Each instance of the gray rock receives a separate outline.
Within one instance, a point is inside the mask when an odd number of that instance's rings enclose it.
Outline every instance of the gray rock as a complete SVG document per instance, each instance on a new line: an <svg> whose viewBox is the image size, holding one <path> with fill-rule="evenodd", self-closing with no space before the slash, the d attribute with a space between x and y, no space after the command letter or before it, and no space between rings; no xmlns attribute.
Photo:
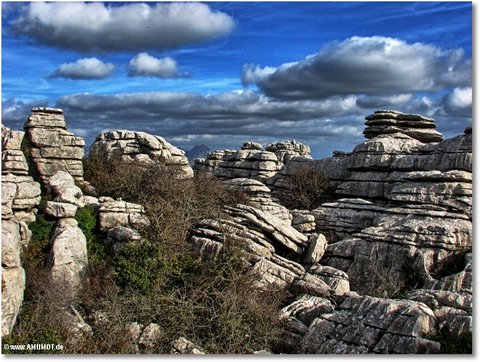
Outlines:
<svg viewBox="0 0 480 362"><path fill-rule="evenodd" d="M148 350L152 349L157 345L158 341L162 334L161 328L158 324L152 323L151 323L144 329L139 339L139 345L144 348Z"/></svg>
<svg viewBox="0 0 480 362"><path fill-rule="evenodd" d="M48 215L52 216L56 218L73 218L75 215L78 207L69 203L49 201L47 201L45 209L45 214Z"/></svg>
<svg viewBox="0 0 480 362"><path fill-rule="evenodd" d="M84 155L84 140L67 131L65 119L62 111L58 109L46 108L34 108L25 125L27 136L29 142L28 153L44 186L48 184L48 179L59 171L63 171L72 175L77 182L83 183L83 170L82 159Z"/></svg>
<svg viewBox="0 0 480 362"><path fill-rule="evenodd" d="M147 165L158 164L168 167L176 172L177 177L182 178L189 178L193 176L193 171L188 162L185 152L167 142L164 138L143 132L137 132L122 130L104 132L100 134L90 148L90 158L118 162L133 162Z"/></svg>
<svg viewBox="0 0 480 362"><path fill-rule="evenodd" d="M194 343L183 337L181 337L172 342L172 347L171 354L186 354L201 355L206 354L200 350Z"/></svg>
<svg viewBox="0 0 480 362"><path fill-rule="evenodd" d="M65 289L66 295L73 295L78 291L82 278L86 272L88 267L88 261L86 239L75 219L67 218L63 218L57 222L51 237L51 249L48 256L47 265L50 269L51 275L53 281L64 285Z"/></svg>
<svg viewBox="0 0 480 362"><path fill-rule="evenodd" d="M6 268L2 267L2 338L10 334L16 321L20 308L23 302L25 285L26 281L25 272L22 267Z"/></svg>

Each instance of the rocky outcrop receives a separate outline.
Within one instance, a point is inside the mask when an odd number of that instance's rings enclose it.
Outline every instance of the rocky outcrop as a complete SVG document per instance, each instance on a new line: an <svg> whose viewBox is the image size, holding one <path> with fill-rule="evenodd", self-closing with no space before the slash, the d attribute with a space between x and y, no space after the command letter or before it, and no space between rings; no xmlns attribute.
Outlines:
<svg viewBox="0 0 480 362"><path fill-rule="evenodd" d="M53 198L53 201L47 201L45 212L48 215L57 219L51 236L50 243L51 247L47 260L47 265L50 270L52 281L63 286L65 291L66 296L72 296L76 294L83 278L88 268L87 242L82 230L78 227L78 223L74 218L78 207L84 207L83 196L82 192L75 184L73 177L69 174L65 172L60 171L53 175L49 179L48 188Z"/></svg>
<svg viewBox="0 0 480 362"><path fill-rule="evenodd" d="M305 334L300 337L300 343L297 352L302 353L333 354L397 353L440 353L440 343L429 340L428 337L436 332L436 318L432 310L422 303L405 300L393 300L363 296L353 293L348 293L337 298L336 307L323 300L317 301L312 309L312 301L308 299L288 311L289 318L300 318L305 327Z"/></svg>
<svg viewBox="0 0 480 362"><path fill-rule="evenodd" d="M424 143L438 142L443 140L443 136L436 129L436 125L434 119L415 114L404 114L397 111L386 110L384 111L377 111L373 114L366 117L366 128L364 132L365 137L370 139L382 134L387 134L402 133L407 135Z"/></svg>
<svg viewBox="0 0 480 362"><path fill-rule="evenodd" d="M22 240L22 236L19 227L19 223L14 220L4 220L2 217L2 337L11 333L24 298L25 280L25 272L22 266L21 261L22 244L27 240Z"/></svg>
<svg viewBox="0 0 480 362"><path fill-rule="evenodd" d="M283 220L286 225L290 225L292 221L292 216L287 208L279 204L279 200L272 196L271 191L268 187L261 182L256 180L245 178L236 178L223 182L229 187L234 190L243 192L248 198L249 204L260 210L267 212Z"/></svg>
<svg viewBox="0 0 480 362"><path fill-rule="evenodd" d="M177 339L172 343L172 347L171 354L185 354L200 355L204 355L205 353L198 348L194 343L183 337L181 337Z"/></svg>
<svg viewBox="0 0 480 362"><path fill-rule="evenodd" d="M284 141L276 143L269 144L264 150L275 153L280 163L285 164L292 159L296 157L300 157L308 159L312 159L309 146L294 140L289 141Z"/></svg>
<svg viewBox="0 0 480 362"><path fill-rule="evenodd" d="M228 245L238 245L242 250L243 259L247 268L256 276L255 287L264 290L280 289L290 286L294 286L299 290L312 294L326 296L338 293L343 293L349 290L348 278L344 272L336 272L334 268L325 267L315 264L322 256L325 246L322 242L322 236L313 233L309 238L292 227L284 224L282 220L266 212L244 205L238 205L234 207L227 207L226 211L232 218L216 220L204 219L197 223L193 229L189 240L203 259L213 259L220 255ZM304 265L291 259L302 259L302 255L309 262ZM289 258L280 255L290 255Z"/></svg>
<svg viewBox="0 0 480 362"><path fill-rule="evenodd" d="M97 199L96 205L98 212L98 227L100 232L104 233L114 252L120 251L127 243L141 240L140 230L148 226L151 223L146 215L145 209L142 205L131 203L103 196Z"/></svg>
<svg viewBox="0 0 480 362"><path fill-rule="evenodd" d="M2 322L2 337L11 333L23 301L26 282L25 272L21 262L21 254L28 245L31 235L28 224L34 220L37 212L36 206L40 203L40 186L28 173L28 166L21 148L24 137L24 132L11 130L2 126L2 176L1 191L2 213Z"/></svg>
<svg viewBox="0 0 480 362"><path fill-rule="evenodd" d="M265 151L261 145L253 142L245 142L239 151L227 150L210 152L206 159L199 159L195 160L194 169L197 172L215 176L222 179L248 178L258 180L268 184L273 177L275 177L285 163L296 157L311 159L310 150L308 146L293 140L294 141L285 141L268 145Z"/></svg>
<svg viewBox="0 0 480 362"><path fill-rule="evenodd" d="M136 132L124 130L102 132L91 146L89 157L93 159L98 159L106 161L123 162L133 162L148 165L156 164L168 167L175 171L179 178L188 178L193 176L193 171L185 155L185 152L167 142L164 138L143 132Z"/></svg>
<svg viewBox="0 0 480 362"><path fill-rule="evenodd" d="M59 171L63 171L69 173L79 185L83 183L83 170L82 159L84 155L84 148L85 144L84 140L68 131L64 117L63 110L54 108L33 108L31 113L25 125L28 140L27 151L28 156L32 161L35 171L43 185L46 186L50 177Z"/></svg>

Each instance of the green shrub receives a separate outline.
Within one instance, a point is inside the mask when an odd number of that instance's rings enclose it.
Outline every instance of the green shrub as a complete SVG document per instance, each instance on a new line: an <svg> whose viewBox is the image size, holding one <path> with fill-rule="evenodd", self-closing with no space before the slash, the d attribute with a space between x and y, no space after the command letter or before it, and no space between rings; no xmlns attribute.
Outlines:
<svg viewBox="0 0 480 362"><path fill-rule="evenodd" d="M93 237L97 222L97 213L96 209L90 206L88 206L81 208L77 209L75 216L76 221L77 220L79 228L81 229L87 240Z"/></svg>
<svg viewBox="0 0 480 362"><path fill-rule="evenodd" d="M24 255L23 261L26 266L32 265L38 263L43 264L48 254L50 246L50 237L52 233L54 222L46 220L43 216L37 215L36 221L30 224L29 227L32 233L31 238L26 251Z"/></svg>

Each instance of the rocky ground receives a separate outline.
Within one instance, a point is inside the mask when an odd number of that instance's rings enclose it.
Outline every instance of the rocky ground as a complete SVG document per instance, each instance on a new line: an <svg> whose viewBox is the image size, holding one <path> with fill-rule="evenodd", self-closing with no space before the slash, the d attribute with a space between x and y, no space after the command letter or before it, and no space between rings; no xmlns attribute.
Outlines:
<svg viewBox="0 0 480 362"><path fill-rule="evenodd" d="M90 149L89 158L112 162L157 165L171 169L179 180L200 176L219 178L229 188L246 194L245 203L225 207L223 216L197 220L189 232L187 240L204 262L215 260L230 243L241 245L243 269L253 276L253 288L268 292L288 289L293 295L290 302L277 311L283 334L268 350L255 353L446 353L450 344L472 345L472 130L468 127L462 135L444 140L433 119L391 111L379 111L366 117L365 141L348 153L334 153L334 157L313 161L308 147L294 140L263 146L247 141L240 150L211 151L205 159L197 159L192 170L184 153L161 137L139 132L118 130L101 133ZM115 252L142 239L141 230L150 224L143 205L99 195L83 174L84 141L67 130L63 113L61 109L34 108L22 132L2 128L2 336L8 337L14 329L27 290L22 254L28 248L31 235L29 227L41 213L55 221L50 240L46 265L51 280L63 283L65 298L74 298L89 268L87 241L75 218L78 209L89 205L96 209L98 234ZM293 193L291 179L305 170L322 174L334 187L329 201L308 209L289 209L280 203L283 195ZM144 325L132 319L124 326L136 350L148 349L159 337L162 327L155 323ZM78 338L92 337L96 329L84 321L93 319L80 313L73 304L63 314ZM203 347L182 337L172 342L171 353L204 354Z"/></svg>

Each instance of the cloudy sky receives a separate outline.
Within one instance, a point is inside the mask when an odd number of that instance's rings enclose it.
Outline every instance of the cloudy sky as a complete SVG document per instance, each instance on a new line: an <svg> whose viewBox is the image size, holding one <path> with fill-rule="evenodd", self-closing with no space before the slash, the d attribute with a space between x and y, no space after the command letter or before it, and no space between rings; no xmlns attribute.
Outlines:
<svg viewBox="0 0 480 362"><path fill-rule="evenodd" d="M2 124L18 129L22 128L31 108L35 106L59 107L64 109L69 129L91 143L100 132L110 129L139 130L162 136L175 145L187 149L203 143L213 149L237 149L246 141L256 141L264 145L281 140L295 139L310 145L315 158L329 157L333 150L349 151L357 144L363 142L364 117L378 109L392 109L435 117L440 132L447 138L460 133L471 123L472 97L472 4L468 2L433 2L351 3L343 2L169 3L135 2L85 3L81 2L25 3L2 2Z"/></svg>

